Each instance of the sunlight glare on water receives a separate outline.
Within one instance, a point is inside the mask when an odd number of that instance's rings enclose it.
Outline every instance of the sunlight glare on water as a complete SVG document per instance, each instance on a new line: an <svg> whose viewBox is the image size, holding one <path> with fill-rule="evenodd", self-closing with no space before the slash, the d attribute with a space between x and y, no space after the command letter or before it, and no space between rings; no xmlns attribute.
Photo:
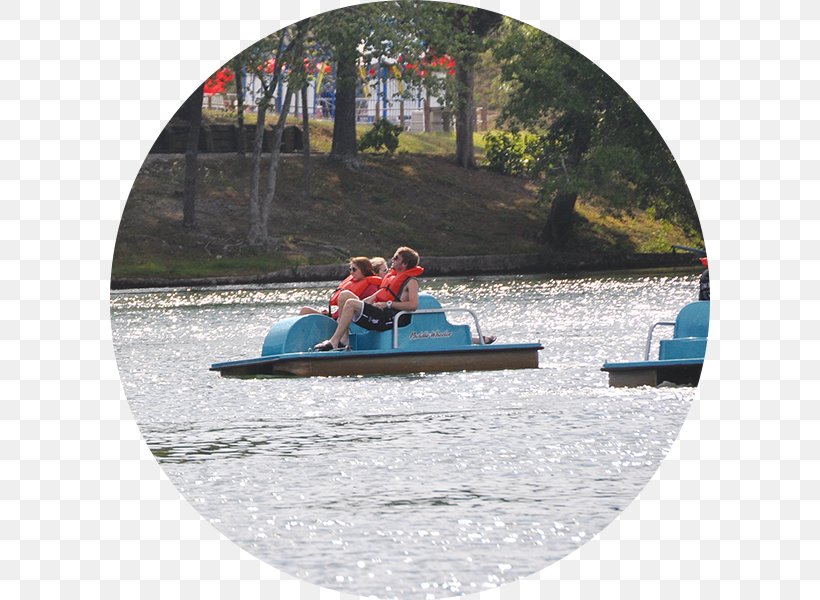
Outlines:
<svg viewBox="0 0 820 600"><path fill-rule="evenodd" d="M115 346L123 386L144 438L170 479L197 510L235 543L291 575L341 591L387 598L406 596L437 598L480 591L532 574L577 548L603 529L644 487L678 435L695 393L691 388L610 389L600 367L606 359L641 359L648 325L673 317L680 307L697 297L696 275L551 278L538 277L431 279L422 284L445 305L475 308L485 332L498 336L498 343L542 342L539 369L395 376L257 380L225 380L207 368L213 362L258 356L265 333L273 321L296 313L301 305L322 306L334 286L330 283L115 293L110 300Z"/></svg>

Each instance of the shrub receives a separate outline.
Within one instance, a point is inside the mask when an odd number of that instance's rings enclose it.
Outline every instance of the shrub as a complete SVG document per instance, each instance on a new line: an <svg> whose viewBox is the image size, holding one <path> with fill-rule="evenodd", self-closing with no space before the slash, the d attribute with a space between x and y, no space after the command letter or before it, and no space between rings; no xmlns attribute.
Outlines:
<svg viewBox="0 0 820 600"><path fill-rule="evenodd" d="M403 130L402 126L393 124L387 120L383 119L374 124L374 126L363 135L359 142L359 150L363 151L370 148L380 151L384 146L390 154L394 153L399 143L399 136Z"/></svg>
<svg viewBox="0 0 820 600"><path fill-rule="evenodd" d="M490 131L484 136L485 146L485 163L490 169L503 174L530 177L536 176L540 170L544 155L544 143L540 136L524 132L513 133L504 131Z"/></svg>

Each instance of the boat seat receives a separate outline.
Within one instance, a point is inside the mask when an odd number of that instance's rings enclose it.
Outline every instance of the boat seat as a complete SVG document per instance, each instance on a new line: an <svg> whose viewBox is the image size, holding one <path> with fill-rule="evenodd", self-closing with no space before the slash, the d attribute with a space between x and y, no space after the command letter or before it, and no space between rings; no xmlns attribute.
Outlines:
<svg viewBox="0 0 820 600"><path fill-rule="evenodd" d="M428 293L424 292L419 292L419 309L438 309L443 308L441 304L435 297Z"/></svg>
<svg viewBox="0 0 820 600"><path fill-rule="evenodd" d="M691 358L704 358L706 345L708 335L710 301L697 301L684 306L680 311L675 321L673 338L660 341L659 356L660 360Z"/></svg>
<svg viewBox="0 0 820 600"><path fill-rule="evenodd" d="M318 341L329 339L333 334L336 328L336 321L324 315L316 314L309 314L282 319L271 326L263 342L261 356L271 356L288 353L309 351Z"/></svg>
<svg viewBox="0 0 820 600"><path fill-rule="evenodd" d="M675 321L674 338L703 338L708 337L709 315L710 305L710 301L696 301L688 304L681 309Z"/></svg>
<svg viewBox="0 0 820 600"><path fill-rule="evenodd" d="M448 345L471 345L471 335L469 325L453 325L447 319L445 313L412 314L406 321L400 316L398 342L399 348L426 350L441 347L442 340L446 340ZM350 328L350 347L354 350L388 350L393 348L393 329L381 332L368 330L353 323ZM422 292L419 296L419 310L430 309L441 309L442 305L437 299L428 293Z"/></svg>

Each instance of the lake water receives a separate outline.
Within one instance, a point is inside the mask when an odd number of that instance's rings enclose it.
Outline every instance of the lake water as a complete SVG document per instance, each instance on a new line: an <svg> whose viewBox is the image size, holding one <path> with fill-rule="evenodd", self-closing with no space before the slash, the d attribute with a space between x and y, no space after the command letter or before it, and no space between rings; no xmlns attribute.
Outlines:
<svg viewBox="0 0 820 600"><path fill-rule="evenodd" d="M274 320L294 314L301 305L322 306L333 283L112 293L111 315L116 355L125 392L145 440L176 487L203 516L238 545L289 574L340 591L382 597L438 598L479 591L532 574L571 552L598 533L630 503L650 479L679 433L695 393L692 388L610 389L600 367L606 359L641 359L647 330L654 321L671 319L682 305L697 298L697 275L634 275L552 279L537 277L428 279L421 283L447 306L470 306L478 312L484 332L498 335L498 343L542 342L539 369L399 376L258 380L225 380L207 369L212 362L258 356L265 333Z"/></svg>

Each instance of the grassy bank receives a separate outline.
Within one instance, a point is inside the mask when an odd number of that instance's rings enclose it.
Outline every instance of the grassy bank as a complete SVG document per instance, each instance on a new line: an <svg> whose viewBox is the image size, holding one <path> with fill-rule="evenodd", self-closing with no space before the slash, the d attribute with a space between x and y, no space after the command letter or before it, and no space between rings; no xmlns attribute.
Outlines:
<svg viewBox="0 0 820 600"><path fill-rule="evenodd" d="M274 243L266 251L252 250L245 245L250 177L250 157L201 155L197 227L189 231L181 227L184 159L180 156L149 156L129 195L118 235L112 271L113 278L136 277L184 278L258 275L289 266L337 263L352 255L387 255L399 244L411 245L427 256L464 256L495 254L523 254L545 252L535 239L547 215L547 207L537 203L534 185L522 179L506 177L480 169L470 171L454 167L452 134L404 134L400 138L402 144L396 156L364 154L362 167L354 171L320 154L313 157L312 193L306 198L302 190L302 155L284 155L270 229ZM667 252L672 244L699 245L677 228L643 213L620 216L608 213L605 206L582 202L579 206L578 240L566 253L604 253ZM318 122L310 130L315 150L330 149L331 124Z"/></svg>
<svg viewBox="0 0 820 600"><path fill-rule="evenodd" d="M399 146L396 152L400 154L422 154L440 156L454 154L454 134L441 132L419 133L404 132L399 137ZM333 120L310 119L310 140L312 152L321 154L330 152L332 142ZM202 115L204 124L236 125L236 114L227 111L205 110ZM484 132L478 132L473 136L477 161L481 161L484 157ZM255 125L257 121L257 113L246 113L244 119L245 125ZM357 129L357 135L360 139L372 126L368 124L358 124ZM295 125L301 128L302 122L301 117L290 116L287 121L288 125ZM272 128L279 116L269 114L266 118L266 125Z"/></svg>

